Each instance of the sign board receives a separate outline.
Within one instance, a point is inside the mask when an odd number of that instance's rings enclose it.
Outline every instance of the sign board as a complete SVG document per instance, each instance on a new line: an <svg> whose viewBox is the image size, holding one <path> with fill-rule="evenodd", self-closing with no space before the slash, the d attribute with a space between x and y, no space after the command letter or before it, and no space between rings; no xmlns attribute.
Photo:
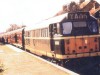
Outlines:
<svg viewBox="0 0 100 75"><path fill-rule="evenodd" d="M73 20L86 20L90 17L89 12L78 12L74 13L69 13L68 15L68 19Z"/></svg>

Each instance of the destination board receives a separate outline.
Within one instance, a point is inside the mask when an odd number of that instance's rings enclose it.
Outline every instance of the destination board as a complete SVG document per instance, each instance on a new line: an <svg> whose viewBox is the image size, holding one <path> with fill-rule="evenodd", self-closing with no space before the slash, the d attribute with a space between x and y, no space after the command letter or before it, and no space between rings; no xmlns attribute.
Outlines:
<svg viewBox="0 0 100 75"><path fill-rule="evenodd" d="M73 20L85 20L89 18L90 17L89 12L77 12L75 13L69 13L68 15L68 19Z"/></svg>

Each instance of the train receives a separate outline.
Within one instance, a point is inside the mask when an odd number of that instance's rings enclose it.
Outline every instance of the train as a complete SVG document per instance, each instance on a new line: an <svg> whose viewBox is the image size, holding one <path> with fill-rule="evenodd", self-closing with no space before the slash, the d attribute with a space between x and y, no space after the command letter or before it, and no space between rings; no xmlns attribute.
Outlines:
<svg viewBox="0 0 100 75"><path fill-rule="evenodd" d="M6 32L0 35L0 39L4 38L5 39L5 43L8 43L16 46L21 48L26 51L28 51L32 53L42 57L46 57L50 60L55 60L57 64L65 66L63 65L65 65L71 68L75 67L74 66L79 68L82 64L82 67L86 69L86 66L83 65L93 66L94 62L98 63L99 62L100 64L99 58L100 60L100 44L99 27L98 20L87 12L75 12L73 13L67 13L47 19L41 22L35 24L29 27L26 27L8 32ZM97 59L99 60L96 60Z"/></svg>

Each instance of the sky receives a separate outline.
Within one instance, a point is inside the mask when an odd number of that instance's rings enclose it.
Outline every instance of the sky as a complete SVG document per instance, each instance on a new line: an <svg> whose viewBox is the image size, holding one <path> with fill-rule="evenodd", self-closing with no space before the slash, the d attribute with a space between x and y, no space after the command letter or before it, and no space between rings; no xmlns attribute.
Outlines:
<svg viewBox="0 0 100 75"><path fill-rule="evenodd" d="M21 25L31 26L35 23L43 20L50 17L54 16L57 12L61 10L63 5L66 4L71 3L69 2L74 1L78 2L80 0L0 0L0 32L5 32L8 27L9 29L10 25L10 24L14 24Z"/></svg>

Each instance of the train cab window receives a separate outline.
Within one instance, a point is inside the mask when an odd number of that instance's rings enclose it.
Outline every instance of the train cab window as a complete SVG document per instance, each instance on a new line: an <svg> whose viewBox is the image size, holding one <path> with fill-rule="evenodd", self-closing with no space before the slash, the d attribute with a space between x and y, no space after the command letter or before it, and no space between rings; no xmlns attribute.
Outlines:
<svg viewBox="0 0 100 75"><path fill-rule="evenodd" d="M63 33L64 35L67 34L71 34L72 28L72 23L70 22L64 22L66 23L62 23L63 28L62 26L63 29Z"/></svg>
<svg viewBox="0 0 100 75"><path fill-rule="evenodd" d="M88 24L88 26L91 32L95 32L94 33L98 31L97 23L94 21L89 21Z"/></svg>

